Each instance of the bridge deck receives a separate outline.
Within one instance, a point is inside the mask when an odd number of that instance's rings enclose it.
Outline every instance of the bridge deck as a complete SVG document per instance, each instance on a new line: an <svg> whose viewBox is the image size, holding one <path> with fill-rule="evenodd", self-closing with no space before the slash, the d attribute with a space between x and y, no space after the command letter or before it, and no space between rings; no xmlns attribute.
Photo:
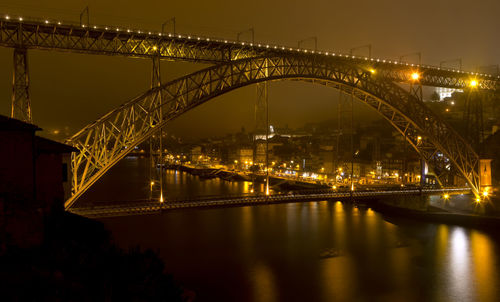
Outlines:
<svg viewBox="0 0 500 302"><path fill-rule="evenodd" d="M69 209L70 212L83 216L94 218L157 213L162 211L169 210L187 208L210 207L220 207L280 203L306 201L313 201L329 199L342 200L351 200L349 199L361 200L372 199L387 196L394 196L440 195L445 193L450 195L465 194L471 193L469 188L454 188L452 189L415 189L380 191L355 191L337 192L335 191L311 193L305 192L298 192L291 194L274 194L269 196L261 195L243 195L227 197L203 197L187 200L172 200L163 202L146 200L137 202L130 202L107 205L76 206Z"/></svg>
<svg viewBox="0 0 500 302"><path fill-rule="evenodd" d="M0 19L0 46L6 47L66 51L90 54L113 55L148 58L159 57L165 59L201 62L214 64L246 58L264 56L301 56L308 59L318 61L326 59L343 63L353 64L376 70L378 75L397 82L409 82L411 73L417 68L422 75L420 81L424 85L457 88L463 88L467 87L472 76L477 81L479 88L496 91L500 89L500 76L442 68L437 66L412 64L407 62L389 59L361 57L333 52L266 44L261 44L214 38L202 37L186 34L173 34L127 29L111 26L85 26L51 20L22 19L3 16Z"/></svg>

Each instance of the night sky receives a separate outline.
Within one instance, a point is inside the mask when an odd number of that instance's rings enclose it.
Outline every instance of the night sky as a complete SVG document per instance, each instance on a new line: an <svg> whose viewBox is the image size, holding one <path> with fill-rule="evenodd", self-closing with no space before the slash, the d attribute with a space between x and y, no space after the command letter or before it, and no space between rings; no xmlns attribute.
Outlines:
<svg viewBox="0 0 500 302"><path fill-rule="evenodd" d="M256 42L296 46L298 40L317 35L319 49L346 53L353 47L372 43L372 56L394 59L401 55L418 51L422 52L423 63L437 65L443 60L462 58L465 70L473 70L478 66L500 63L500 41L498 37L500 4L498 0L466 1L462 0L448 1L431 0L413 1L390 0L374 1L232 1L41 1L3 0L0 4L0 15L8 14L77 22L81 10L88 4L90 8L90 23L100 25L115 25L126 28L160 30L164 21L175 16L177 21L177 32L235 39L237 32L254 26ZM71 134L115 107L149 88L151 61L144 59L75 54L32 50L29 54L33 122L49 132L58 129ZM171 133L186 136L206 136L238 131L243 126L250 130L253 126L253 109L255 97L255 87L251 86L227 94L199 107L175 121L168 128ZM269 94L271 123L283 126L297 127L307 122L327 119L335 114L335 103L338 93L328 88L293 82L271 83ZM10 115L12 74L12 49L0 47L0 114ZM162 82L168 81L209 65L180 62L162 62Z"/></svg>

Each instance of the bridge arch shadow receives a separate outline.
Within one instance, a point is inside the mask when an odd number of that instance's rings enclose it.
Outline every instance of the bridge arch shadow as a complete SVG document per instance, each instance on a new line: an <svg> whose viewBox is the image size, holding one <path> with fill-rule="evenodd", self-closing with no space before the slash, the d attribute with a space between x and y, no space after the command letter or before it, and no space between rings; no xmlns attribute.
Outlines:
<svg viewBox="0 0 500 302"><path fill-rule="evenodd" d="M369 66L363 66L347 63L337 58L291 56L293 55L243 59L209 67L151 89L108 113L67 140L67 143L77 148L80 152L72 154L72 195L65 203L66 208L70 208L80 196L107 171L134 148L178 116L218 96L239 88L265 81L289 80L304 81L337 89L364 103L378 112L399 132L406 137L407 142L416 150L425 161L431 164L431 159L438 154L443 154L468 183L475 195L479 192L479 177L478 173L479 157L462 137L421 102L395 83L370 72Z"/></svg>

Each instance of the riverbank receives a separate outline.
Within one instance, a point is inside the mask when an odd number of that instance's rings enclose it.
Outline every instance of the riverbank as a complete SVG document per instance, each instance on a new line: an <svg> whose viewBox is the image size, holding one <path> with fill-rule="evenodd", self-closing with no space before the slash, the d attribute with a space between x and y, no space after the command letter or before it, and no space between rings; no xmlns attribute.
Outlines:
<svg viewBox="0 0 500 302"><path fill-rule="evenodd" d="M389 219L396 218L403 218L416 220L425 222L438 223L484 229L485 228L496 228L500 227L500 216L488 216L484 215L449 212L443 209L430 206L426 211L403 208L390 205L379 201L370 206L376 211L389 218Z"/></svg>
<svg viewBox="0 0 500 302"><path fill-rule="evenodd" d="M216 178L227 181L245 181L260 184L266 184L267 175L263 174L233 170L227 170L222 168L200 167L176 164L168 164L164 166L165 169L182 171L198 177L203 181L204 180ZM272 190L279 192L308 189L323 189L330 187L322 183L303 181L305 180L293 179L270 175L269 178L269 182Z"/></svg>

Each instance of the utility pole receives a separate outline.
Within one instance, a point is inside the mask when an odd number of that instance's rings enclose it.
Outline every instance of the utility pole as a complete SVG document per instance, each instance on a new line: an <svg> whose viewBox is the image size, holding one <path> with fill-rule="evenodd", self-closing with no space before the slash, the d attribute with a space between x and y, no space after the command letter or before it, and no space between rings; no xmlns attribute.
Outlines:
<svg viewBox="0 0 500 302"><path fill-rule="evenodd" d="M80 14L80 26L82 27L86 27L84 26L90 27L89 14L89 6L86 6ZM83 22L86 21L86 23Z"/></svg>
<svg viewBox="0 0 500 302"><path fill-rule="evenodd" d="M253 45L255 42L254 37L255 35L254 28L252 27L248 29L237 33L236 41L240 42L240 38L243 34L248 33L252 34L251 35L251 41Z"/></svg>
<svg viewBox="0 0 500 302"><path fill-rule="evenodd" d="M351 57L353 55L355 50L362 49L367 49L368 51L368 56L369 60L371 58L372 50L372 46L371 44L368 44L360 46L352 48L351 48L349 53L350 53Z"/></svg>
<svg viewBox="0 0 500 302"><path fill-rule="evenodd" d="M449 68L450 63L453 63L458 64L458 70L461 71L462 69L462 59L460 58L455 58L457 59L445 60L440 62L440 68L446 67L447 64Z"/></svg>
<svg viewBox="0 0 500 302"><path fill-rule="evenodd" d="M175 36L176 32L176 21L175 17L173 17L165 21L162 25L162 29L161 31L163 35L165 32L165 27L170 24L172 24L173 28L173 33Z"/></svg>
<svg viewBox="0 0 500 302"><path fill-rule="evenodd" d="M315 36L311 37L298 41L298 48L300 49L303 43L307 41L311 41L311 39L314 43L314 50L317 51L317 38L318 37Z"/></svg>

